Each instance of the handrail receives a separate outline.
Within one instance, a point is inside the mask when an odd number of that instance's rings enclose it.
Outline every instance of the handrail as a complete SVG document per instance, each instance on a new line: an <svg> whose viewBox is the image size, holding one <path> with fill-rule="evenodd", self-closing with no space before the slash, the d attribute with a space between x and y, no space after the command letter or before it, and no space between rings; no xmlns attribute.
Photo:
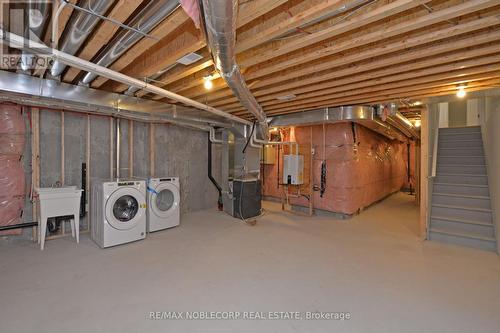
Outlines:
<svg viewBox="0 0 500 333"><path fill-rule="evenodd" d="M437 165L438 144L439 140L439 127L440 111L438 107L436 115L434 121L435 119L434 125L435 123L434 132L434 141L433 145L432 162L432 167L430 179L436 177Z"/></svg>

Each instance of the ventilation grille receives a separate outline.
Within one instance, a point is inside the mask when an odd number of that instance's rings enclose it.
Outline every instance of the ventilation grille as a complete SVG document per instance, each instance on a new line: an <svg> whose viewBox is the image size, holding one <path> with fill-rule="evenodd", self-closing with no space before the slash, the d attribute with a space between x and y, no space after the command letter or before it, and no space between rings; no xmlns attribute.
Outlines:
<svg viewBox="0 0 500 333"><path fill-rule="evenodd" d="M202 56L196 53L190 53L177 60L177 64L178 63L185 65L189 65L203 58Z"/></svg>
<svg viewBox="0 0 500 333"><path fill-rule="evenodd" d="M290 94L286 95L280 96L275 99L285 101L296 99L294 98L298 97L294 94Z"/></svg>

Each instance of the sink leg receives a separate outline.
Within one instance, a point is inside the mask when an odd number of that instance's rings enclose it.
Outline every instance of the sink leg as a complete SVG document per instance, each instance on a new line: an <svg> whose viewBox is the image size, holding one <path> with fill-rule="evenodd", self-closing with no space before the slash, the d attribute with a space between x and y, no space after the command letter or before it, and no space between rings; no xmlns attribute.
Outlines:
<svg viewBox="0 0 500 333"><path fill-rule="evenodd" d="M45 239L46 235L47 219L47 217L42 215L40 219L40 236L39 238L41 246L41 250L45 249L44 248Z"/></svg>
<svg viewBox="0 0 500 333"><path fill-rule="evenodd" d="M80 227L79 216L78 214L75 214L74 219L74 230L75 228L76 240L78 244L79 242L79 231Z"/></svg>
<svg viewBox="0 0 500 333"><path fill-rule="evenodd" d="M71 230L72 236L74 239L75 235L75 222L74 218L70 220Z"/></svg>

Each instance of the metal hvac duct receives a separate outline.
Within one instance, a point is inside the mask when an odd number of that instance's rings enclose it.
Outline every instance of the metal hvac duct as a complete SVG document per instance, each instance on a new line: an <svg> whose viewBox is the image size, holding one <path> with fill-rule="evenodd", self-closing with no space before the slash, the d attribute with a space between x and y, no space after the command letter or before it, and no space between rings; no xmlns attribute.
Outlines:
<svg viewBox="0 0 500 333"><path fill-rule="evenodd" d="M66 32L60 45L60 50L65 53L73 55L78 51L97 24L100 19L98 16L89 14L82 11L76 11L70 22L68 22L68 27L73 28ZM106 12L115 1L103 0L82 0L82 2L79 6L87 9L99 15L104 15ZM59 76L63 72L67 65L57 60L53 64L51 71L51 75L55 77Z"/></svg>
<svg viewBox="0 0 500 333"><path fill-rule="evenodd" d="M252 113L260 124L263 135L267 136L267 118L262 108L250 91L236 62L235 52L236 30L236 24L238 4L238 0L199 0L202 8L202 13L208 45L213 57L215 67L243 106Z"/></svg>
<svg viewBox="0 0 500 333"><path fill-rule="evenodd" d="M155 28L158 24L172 13L179 5L179 0L161 0L159 1L151 1L138 13L128 25L146 34ZM116 36L99 54L94 62L104 67L108 67L126 51L142 38L144 36L134 31L122 29ZM88 71L81 81L84 84L90 84L97 76L96 74L89 72Z"/></svg>
<svg viewBox="0 0 500 333"><path fill-rule="evenodd" d="M28 23L26 26L27 31L25 32L25 36L30 39L41 39L43 31L49 16L49 9L48 2L32 1L30 0L28 4ZM31 67L33 61L34 55L24 50L22 53L21 69L24 71L28 71Z"/></svg>
<svg viewBox="0 0 500 333"><path fill-rule="evenodd" d="M312 125L326 123L331 123L351 121L358 123L392 140L396 139L400 141L405 141L404 137L419 138L418 133L414 130L410 132L411 124L402 114L397 115L399 122L392 121L393 117L388 117L385 121L380 118L377 113L377 109L371 106L339 106L337 107L329 107L310 110L289 114L276 116L271 119L269 125L279 127L305 125Z"/></svg>

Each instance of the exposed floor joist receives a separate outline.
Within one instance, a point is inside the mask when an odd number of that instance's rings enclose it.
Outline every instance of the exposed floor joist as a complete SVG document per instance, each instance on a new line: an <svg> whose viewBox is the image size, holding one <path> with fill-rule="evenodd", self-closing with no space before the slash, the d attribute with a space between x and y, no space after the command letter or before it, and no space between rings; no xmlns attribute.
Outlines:
<svg viewBox="0 0 500 333"><path fill-rule="evenodd" d="M237 20L237 59L248 86L266 112L273 114L294 112L306 107L321 106L328 102L349 104L375 102L391 97L396 100L416 96L414 87L419 87L425 96L433 91L438 95L451 90L439 87L449 86L460 77L470 83L470 89L478 89L496 78L500 38L500 0L253 0L240 3ZM237 115L252 119L250 114L244 110L215 70L202 32L196 29L192 21L182 8L178 8L150 33L158 40L143 38L117 59L109 68ZM97 26L77 55L89 61L123 28L103 20ZM129 22L144 4L144 0L118 0L106 15L121 22ZM129 86L99 77L90 85L94 88L123 93ZM59 35L66 34L74 27L68 25L72 10L66 7L59 18ZM62 81L76 84L83 73L75 68L70 68L63 74ZM190 52L201 54L201 59L189 65L175 64L178 59ZM135 96L171 102L159 96L139 90ZM213 88L209 91L202 87L206 76L213 78ZM278 100L283 95L295 95L294 100ZM50 41L50 32L44 35L44 41ZM44 70L37 70L34 74L43 76Z"/></svg>

